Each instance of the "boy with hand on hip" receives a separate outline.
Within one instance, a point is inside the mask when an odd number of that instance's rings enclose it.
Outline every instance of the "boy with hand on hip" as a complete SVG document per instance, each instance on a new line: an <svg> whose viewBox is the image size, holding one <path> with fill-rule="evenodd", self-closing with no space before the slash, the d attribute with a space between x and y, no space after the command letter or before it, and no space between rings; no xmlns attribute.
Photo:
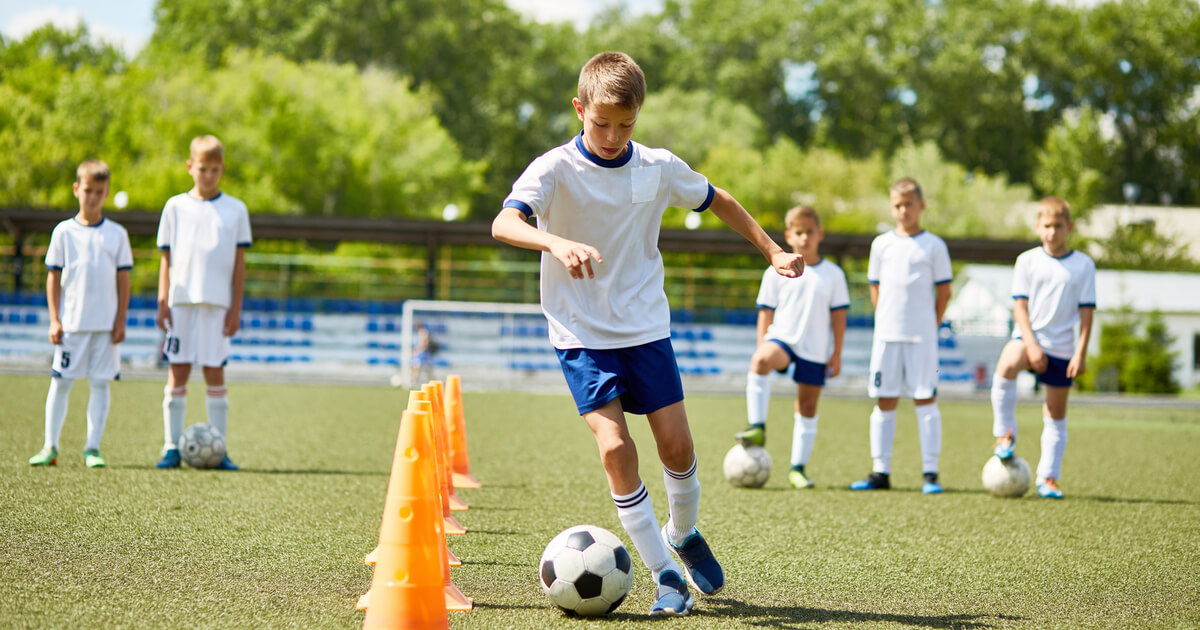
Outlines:
<svg viewBox="0 0 1200 630"><path fill-rule="evenodd" d="M800 206L788 211L785 217L787 242L806 262L806 271L800 278L787 278L770 269L765 270L756 302L758 307L757 344L747 376L746 394L749 426L734 436L743 445L763 446L770 395L770 371L784 372L792 365L792 377L797 385L789 483L795 488L814 487L805 471L817 434L817 405L827 375L833 378L839 374L849 298L845 274L838 265L821 257L817 249L824 236L817 213L812 207Z"/></svg>
<svg viewBox="0 0 1200 630"><path fill-rule="evenodd" d="M1016 410L1017 400L1016 377L1021 370L1035 371L1039 382L1046 386L1041 457L1037 470L1037 493L1042 498L1061 499L1063 495L1057 484L1067 439L1067 399L1074 378L1085 371L1087 351L1096 303L1094 262L1085 254L1067 247L1067 239L1074 226L1067 202L1054 196L1039 201L1036 230L1042 245L1020 254L1016 260L1012 284L1014 329L1012 338L1002 351L993 377L992 398L994 415L993 434L997 439L993 454L1002 459L1012 459L1017 435ZM1075 339L1075 325L1079 323L1079 338Z"/></svg>
<svg viewBox="0 0 1200 630"><path fill-rule="evenodd" d="M656 600L649 613L655 616L686 616L694 603L683 577L706 596L717 593L724 585L724 573L696 526L701 488L696 475L697 463L684 405L682 387L670 337L670 311L664 288L664 268L657 245L663 213L668 206L710 210L756 246L782 276L800 276L804 258L781 250L732 196L717 188L668 150L649 148L630 140L647 90L641 68L625 53L600 53L583 65L573 106L584 128L578 136L534 160L515 183L491 229L496 239L523 248L542 251L540 274L542 306L549 324L549 334L578 410L594 435L619 519L657 584ZM639 476L637 452L627 425L625 413L646 414L662 462L670 515L661 531L648 493ZM529 216L537 217L537 228L525 222ZM686 568L686 573L671 556L672 550Z"/></svg>
<svg viewBox="0 0 1200 630"><path fill-rule="evenodd" d="M132 267L131 248L126 229L103 216L102 208L109 191L110 173L108 166L100 160L88 160L78 166L73 190L81 205L77 215L58 224L53 231L45 260L47 267L47 299L50 319L49 338L55 349L51 372L52 378L46 402L44 447L28 461L31 466L48 466L56 463L60 435L68 409L70 391L75 380L87 376L90 388L87 415L87 436L83 459L88 468L103 468L108 464L98 451L110 407L110 381L119 378L120 356L117 344L123 342L130 294L129 271Z"/></svg>
<svg viewBox="0 0 1200 630"><path fill-rule="evenodd" d="M851 485L852 490L884 490L890 488L891 459L899 397L905 387L914 400L922 454L923 494L942 493L938 469L941 446L941 416L936 401L938 374L938 331L951 295L952 272L947 248L944 240L920 228L920 215L926 207L920 185L910 177L893 183L889 191L891 210L898 227L876 237L871 246L868 267L869 290L875 310L875 325L870 362L868 394L878 401L870 417L870 440L873 470L867 478Z"/></svg>
<svg viewBox="0 0 1200 630"><path fill-rule="evenodd" d="M247 209L243 202L220 191L219 183L224 170L224 146L215 136L207 135L192 139L187 169L194 182L193 189L168 199L162 213L157 239L161 255L158 297L158 326L167 333L162 352L170 364L163 405L165 445L157 468L177 468L180 464L179 441L184 429L186 405L186 386L193 362L201 365L207 388L207 413L209 424L227 438L228 403L223 368L230 352L230 338L239 329L245 267L244 251L252 242ZM225 470L238 470L227 455L218 468Z"/></svg>

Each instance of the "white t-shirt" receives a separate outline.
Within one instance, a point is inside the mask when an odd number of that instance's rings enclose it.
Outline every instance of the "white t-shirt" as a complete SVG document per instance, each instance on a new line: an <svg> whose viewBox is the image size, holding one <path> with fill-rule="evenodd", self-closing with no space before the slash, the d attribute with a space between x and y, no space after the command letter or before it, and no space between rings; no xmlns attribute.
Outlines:
<svg viewBox="0 0 1200 630"><path fill-rule="evenodd" d="M159 249L170 250L170 284L168 302L170 306L185 304L206 304L228 308L232 302L232 281L237 248L250 246L252 240L247 209L244 202L222 192L212 199L199 200L184 192L171 198L167 202L161 216L157 239Z"/></svg>
<svg viewBox="0 0 1200 630"><path fill-rule="evenodd" d="M1072 250L1059 259L1051 256L1040 246L1021 253L1016 260L1012 284L1013 299L1027 299L1030 322L1037 342L1048 355L1068 360L1075 352L1075 326L1079 319L1079 309L1096 306L1095 283L1095 265L1091 258L1082 252ZM1021 335L1020 327L1014 327L1013 339L1019 339Z"/></svg>
<svg viewBox="0 0 1200 630"><path fill-rule="evenodd" d="M911 236L901 236L893 230L877 236L872 243L868 266L868 282L878 285L879 293L875 314L874 334L878 340L890 342L915 342L937 338L936 285L950 282L953 276L947 247L942 239L925 230Z"/></svg>
<svg viewBox="0 0 1200 630"><path fill-rule="evenodd" d="M112 330L118 309L117 271L131 269L133 264L130 244L126 229L114 221L104 218L95 225L84 225L73 218L61 222L53 229L45 260L46 268L61 270L61 292L59 315L65 332L99 332Z"/></svg>
<svg viewBox="0 0 1200 630"><path fill-rule="evenodd" d="M766 332L765 339L777 339L788 344L796 355L805 360L817 363L827 363L834 349L831 312L849 307L848 288L843 270L833 262L823 258L820 262L806 266L802 276L795 278L784 277L770 267L765 271L756 301L758 308L768 308L775 311L772 321Z"/></svg>
<svg viewBox="0 0 1200 630"><path fill-rule="evenodd" d="M535 159L516 181L503 207L516 207L528 216L536 214L538 229L597 248L605 262L592 262L595 278L572 279L564 266L548 252L542 252L540 272L541 302L549 324L549 339L555 348L613 349L631 347L670 337L670 311L664 288L664 269L658 245L662 216L667 206L704 210L711 202L715 191L705 178L668 150L649 148L631 141L625 154L611 161L587 152L581 135Z"/></svg>

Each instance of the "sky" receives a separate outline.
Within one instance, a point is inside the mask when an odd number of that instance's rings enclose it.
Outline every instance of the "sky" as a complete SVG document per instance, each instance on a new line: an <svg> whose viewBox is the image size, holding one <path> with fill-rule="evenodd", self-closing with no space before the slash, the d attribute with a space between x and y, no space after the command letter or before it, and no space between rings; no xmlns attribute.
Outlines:
<svg viewBox="0 0 1200 630"><path fill-rule="evenodd" d="M147 42L154 29L153 10L157 0L0 0L0 32L8 39L20 39L43 24L51 22L61 27L72 27L81 20L85 22L90 32L97 37L119 46L132 56ZM579 25L585 24L589 18L607 6L621 3L637 14L662 10L662 0L543 0L505 0L511 7L526 16L541 22L569 21Z"/></svg>

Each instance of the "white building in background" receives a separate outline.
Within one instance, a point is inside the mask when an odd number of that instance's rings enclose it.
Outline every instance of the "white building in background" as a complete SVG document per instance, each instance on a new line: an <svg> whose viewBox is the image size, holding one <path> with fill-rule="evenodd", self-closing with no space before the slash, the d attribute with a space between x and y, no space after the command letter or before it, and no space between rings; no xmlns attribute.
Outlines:
<svg viewBox="0 0 1200 630"><path fill-rule="evenodd" d="M1200 385L1200 274L1111 270L1096 270L1097 311L1096 322L1089 346L1089 356L1100 353L1100 327L1113 312L1126 305L1139 314L1160 311L1169 335L1175 340L1170 350L1175 353L1174 374L1177 382L1186 390ZM958 276L953 297L945 316L959 335L1006 336L1011 332L1013 299L1011 295L1012 267L999 265L967 265Z"/></svg>
<svg viewBox="0 0 1200 630"><path fill-rule="evenodd" d="M1172 238L1178 243L1186 246L1186 252L1192 260L1200 261L1200 208L1191 207L1131 205L1103 205L1095 208L1089 213L1086 221L1079 221L1076 225L1079 234L1089 238L1106 239L1121 225L1152 223L1158 234Z"/></svg>

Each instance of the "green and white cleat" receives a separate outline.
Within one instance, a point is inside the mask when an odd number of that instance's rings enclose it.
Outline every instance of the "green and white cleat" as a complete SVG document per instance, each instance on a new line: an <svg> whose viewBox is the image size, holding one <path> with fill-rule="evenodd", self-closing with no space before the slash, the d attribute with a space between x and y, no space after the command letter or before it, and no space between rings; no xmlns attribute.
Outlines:
<svg viewBox="0 0 1200 630"><path fill-rule="evenodd" d="M56 464L57 450L53 447L46 447L29 459L29 465L34 466L51 466Z"/></svg>
<svg viewBox="0 0 1200 630"><path fill-rule="evenodd" d="M788 478L790 485L794 488L801 489L814 488L814 483L807 477L802 469L792 468L788 474Z"/></svg>
<svg viewBox="0 0 1200 630"><path fill-rule="evenodd" d="M107 467L107 461L102 457L97 449L89 449L84 451L84 455L85 463L88 468L103 468Z"/></svg>
<svg viewBox="0 0 1200 630"><path fill-rule="evenodd" d="M743 446L757 446L761 447L765 445L765 425L757 424L751 424L745 429L735 434L735 440Z"/></svg>

